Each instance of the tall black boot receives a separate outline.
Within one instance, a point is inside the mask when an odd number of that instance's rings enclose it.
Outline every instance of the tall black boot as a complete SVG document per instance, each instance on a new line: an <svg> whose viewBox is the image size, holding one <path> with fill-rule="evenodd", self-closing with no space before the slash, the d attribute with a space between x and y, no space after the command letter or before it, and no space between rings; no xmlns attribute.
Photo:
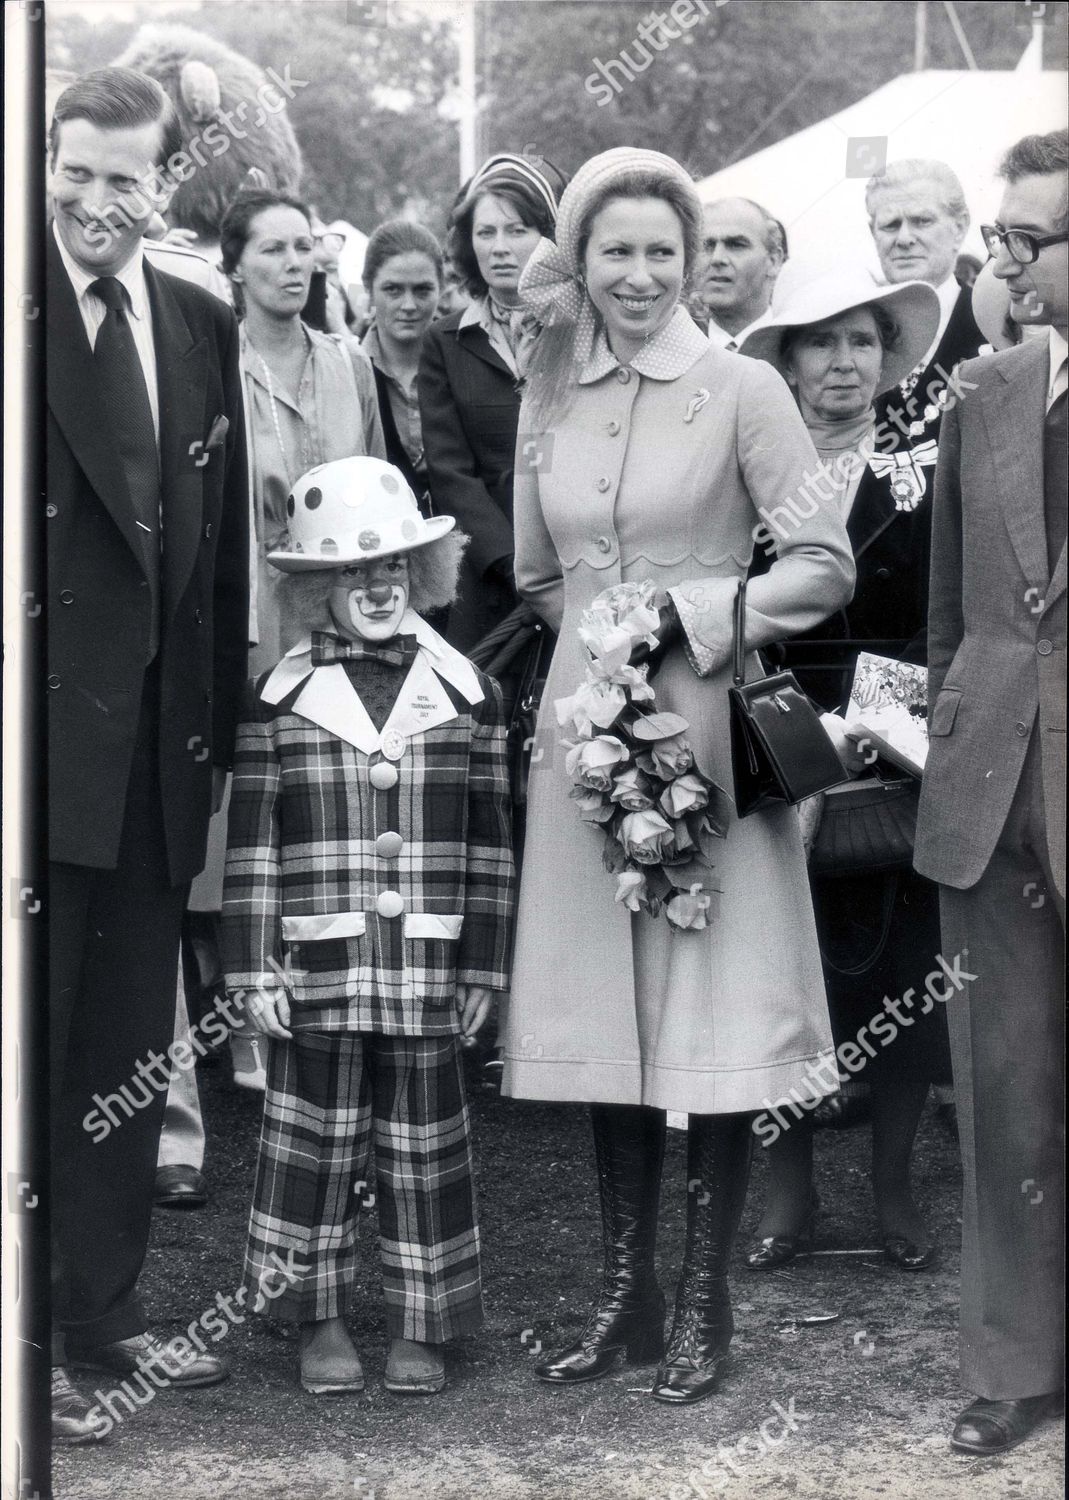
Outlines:
<svg viewBox="0 0 1069 1500"><path fill-rule="evenodd" d="M730 1257L747 1192L753 1141L750 1115L690 1116L687 1161L688 1193L686 1245L671 1334L651 1393L657 1400L678 1404L695 1402L712 1393L723 1369L734 1328L727 1281Z"/></svg>
<svg viewBox="0 0 1069 1500"><path fill-rule="evenodd" d="M536 1367L535 1374L544 1381L559 1384L597 1379L609 1372L622 1350L630 1363L641 1364L661 1359L664 1349L665 1298L656 1281L654 1256L661 1175L665 1144L665 1113L640 1106L594 1105L591 1110L603 1225L604 1265L602 1290L577 1341Z"/></svg>

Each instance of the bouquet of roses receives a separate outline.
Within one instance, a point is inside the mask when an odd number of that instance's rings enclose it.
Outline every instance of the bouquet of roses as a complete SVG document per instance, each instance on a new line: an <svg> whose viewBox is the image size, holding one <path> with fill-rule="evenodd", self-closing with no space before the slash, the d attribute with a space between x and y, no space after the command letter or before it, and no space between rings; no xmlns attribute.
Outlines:
<svg viewBox="0 0 1069 1500"><path fill-rule="evenodd" d="M591 658L583 683L571 697L556 700L557 721L574 736L563 741L568 750L566 769L576 780L572 793L582 820L601 826L605 839L603 862L617 880L615 899L631 911L658 915L662 909L674 927L696 929L707 926L710 901L707 884L715 838L725 835L727 800L722 790L697 768L686 734L689 722L678 714L657 711L646 667L629 665L633 649L642 641L652 646L659 616L652 604L653 583L615 585L600 593L581 617L578 632Z"/></svg>

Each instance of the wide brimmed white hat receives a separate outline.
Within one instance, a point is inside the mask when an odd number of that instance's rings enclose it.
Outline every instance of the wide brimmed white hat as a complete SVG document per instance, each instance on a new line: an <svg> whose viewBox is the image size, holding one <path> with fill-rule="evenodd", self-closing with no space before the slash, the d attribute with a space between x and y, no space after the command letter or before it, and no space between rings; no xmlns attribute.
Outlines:
<svg viewBox="0 0 1069 1500"><path fill-rule="evenodd" d="M448 534L456 525L453 517L424 518L402 473L395 467L374 457L360 456L328 462L311 469L297 481L287 499L288 526L290 549L270 552L267 560L284 573L329 569L425 546Z"/></svg>
<svg viewBox="0 0 1069 1500"><path fill-rule="evenodd" d="M892 317L900 331L895 349L885 350L877 395L901 382L914 370L936 338L940 316L938 293L928 284L917 280L888 286L878 282L870 270L862 264L848 264L819 270L802 278L788 274L789 267L780 275L767 317L743 340L741 353L768 361L785 377L786 369L782 354L783 335L790 330L817 324L862 306L878 304Z"/></svg>

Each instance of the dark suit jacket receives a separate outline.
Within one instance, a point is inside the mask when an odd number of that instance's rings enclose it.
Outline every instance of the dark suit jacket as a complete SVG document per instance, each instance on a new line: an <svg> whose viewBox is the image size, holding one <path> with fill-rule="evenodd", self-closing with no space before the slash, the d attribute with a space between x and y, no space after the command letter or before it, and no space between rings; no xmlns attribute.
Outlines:
<svg viewBox="0 0 1069 1500"><path fill-rule="evenodd" d="M1065 824L1065 729L1066 549L1055 559L1047 559L1043 468L1045 401L1049 372L1048 344L1037 341L966 363L960 374L971 386L944 418L935 490L929 631L929 755L923 781L915 860L918 871L950 887L967 890L982 877L1005 824L1032 736L1040 734L1047 835L1052 866L1064 892Z"/></svg>
<svg viewBox="0 0 1069 1500"><path fill-rule="evenodd" d="M175 885L190 880L203 865L214 767L230 765L247 659L249 564L248 529L249 502L236 321L222 301L188 282L159 272L146 262L145 275L152 312L159 395L162 519L160 683L160 774L168 866ZM149 630L149 596L131 502L97 386L91 349L71 284L51 231L46 242L47 464L48 785L50 859L98 868L115 867L138 721ZM230 424L222 436L220 416Z"/></svg>
<svg viewBox="0 0 1069 1500"><path fill-rule="evenodd" d="M878 424L887 419L889 411L897 414L898 421L905 424L922 417L925 407L947 384L947 378L960 361L976 357L980 348L986 341L972 314L972 291L964 286L959 293L946 328L929 363L920 374L910 398L905 398L897 386L877 397L875 404ZM915 439L918 443L926 438L937 438L940 424L937 420L928 426L923 436ZM897 424L892 423L892 431L898 430Z"/></svg>
<svg viewBox="0 0 1069 1500"><path fill-rule="evenodd" d="M473 326L459 329L460 312L435 324L426 335L419 377L419 394L423 439L432 498L436 513L456 516L458 527L472 538L462 570L458 600L451 611L448 638L462 652L474 646L519 600L507 580L513 561L513 476L520 398L513 373L493 349L483 329Z"/></svg>
<svg viewBox="0 0 1069 1500"><path fill-rule="evenodd" d="M865 469L847 523L858 576L852 601L812 630L781 643L776 659L797 675L804 691L826 711L842 711L848 700L857 656L861 650L921 664L925 662L932 501L931 488L912 512L897 511L888 480Z"/></svg>

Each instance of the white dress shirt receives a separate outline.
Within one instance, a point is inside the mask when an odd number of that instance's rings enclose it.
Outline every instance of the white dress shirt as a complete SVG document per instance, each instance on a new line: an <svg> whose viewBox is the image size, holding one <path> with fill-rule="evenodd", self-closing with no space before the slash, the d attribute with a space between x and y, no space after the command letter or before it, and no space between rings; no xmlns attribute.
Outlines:
<svg viewBox="0 0 1069 1500"><path fill-rule="evenodd" d="M159 404L157 374L150 305L145 281L143 249L139 243L134 253L115 276L124 286L130 298L130 325L146 383L156 438L159 443ZM72 284L91 348L95 348L96 337L107 312L105 303L87 289L98 278L96 274L85 270L70 255L53 221L53 230L62 260Z"/></svg>
<svg viewBox="0 0 1069 1500"><path fill-rule="evenodd" d="M730 333L719 325L714 318L710 318L707 331L709 339L715 346L731 352L738 352L749 333L764 323L768 316L767 312L735 334Z"/></svg>
<svg viewBox="0 0 1069 1500"><path fill-rule="evenodd" d="M1049 340L1049 375L1046 408L1048 413L1056 398L1069 388L1069 366L1066 361L1069 357L1069 346L1065 336L1051 325L1048 330Z"/></svg>

